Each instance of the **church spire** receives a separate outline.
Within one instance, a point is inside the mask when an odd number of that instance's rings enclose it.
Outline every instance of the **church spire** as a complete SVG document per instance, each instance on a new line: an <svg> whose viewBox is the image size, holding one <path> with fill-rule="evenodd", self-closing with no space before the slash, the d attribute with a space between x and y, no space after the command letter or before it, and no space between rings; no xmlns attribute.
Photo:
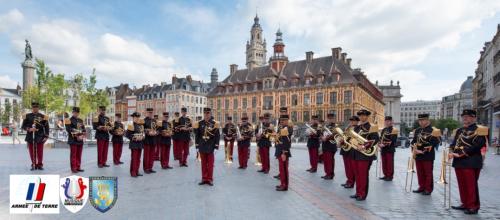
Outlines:
<svg viewBox="0 0 500 220"><path fill-rule="evenodd" d="M289 57L285 56L284 49L285 45L283 41L283 35L280 29L279 27L276 33L276 38L275 42L273 46L274 52L273 50L273 55L269 60L269 62L271 66L276 72L280 72L283 68L288 62L288 58Z"/></svg>
<svg viewBox="0 0 500 220"><path fill-rule="evenodd" d="M259 21L260 20L257 14L254 19L254 23L251 28L250 33L250 40L246 44L246 65L249 70L255 67L264 66L266 63L266 42L263 36L263 31Z"/></svg>

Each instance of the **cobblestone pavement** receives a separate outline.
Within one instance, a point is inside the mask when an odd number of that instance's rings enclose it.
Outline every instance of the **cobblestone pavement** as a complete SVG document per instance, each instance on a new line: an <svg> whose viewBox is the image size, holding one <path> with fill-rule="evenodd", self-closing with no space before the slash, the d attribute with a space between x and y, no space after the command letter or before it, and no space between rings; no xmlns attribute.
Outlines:
<svg viewBox="0 0 500 220"><path fill-rule="evenodd" d="M290 166L291 177L289 192L278 192L273 189L279 182L271 177L277 173L277 162L273 160L270 174L266 175L256 172L259 167L253 165L255 158L255 146L252 146L249 168L245 170L237 169L237 158L232 165L223 164L224 156L222 151L217 152L214 175L215 187L197 185L200 179L200 165L194 159L195 151L192 149L187 168L180 168L177 163L171 163L175 169L161 171L159 162L154 162L157 173L138 178L129 178L130 151L126 148L122 159L126 164L99 169L96 164L96 147L84 148L82 168L86 171L81 175L88 176L118 176L119 192L116 206L104 214L94 209L89 203L77 214L72 214L62 207L59 215L9 215L9 174L58 174L62 176L71 175L69 168L69 149L45 149L45 171L29 172L29 159L25 145L0 144L0 219L165 219L316 219L450 219L454 218L465 219L500 219L500 211L497 207L500 202L500 157L488 153L485 167L482 171L480 179L481 209L478 216L467 216L459 211L443 209L443 186L436 184L433 196L423 196L404 192L407 159L409 154L408 149L399 149L396 155L396 167L395 178L393 182L378 181L376 177L374 164L370 172L370 191L366 201L356 202L348 197L354 193L354 189L345 189L339 185L345 181L342 158L336 153L335 169L336 177L332 182L320 178L323 174L321 164L318 173L312 174L304 171L309 167L307 152L303 144L294 144ZM454 172L452 177L452 205L459 201ZM439 176L440 163L436 159L434 173L436 182ZM107 162L112 163L111 158L112 148ZM415 175L414 188L417 181Z"/></svg>

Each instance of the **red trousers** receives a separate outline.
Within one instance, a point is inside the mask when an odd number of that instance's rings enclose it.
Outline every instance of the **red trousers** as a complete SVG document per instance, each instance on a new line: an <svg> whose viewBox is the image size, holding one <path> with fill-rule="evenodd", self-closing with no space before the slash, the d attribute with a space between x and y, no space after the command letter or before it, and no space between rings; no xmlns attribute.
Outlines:
<svg viewBox="0 0 500 220"><path fill-rule="evenodd" d="M288 171L289 159L287 156L286 160L283 160L280 155L280 157L279 158L278 156L279 166L280 186L284 188L288 188L289 182L289 173Z"/></svg>
<svg viewBox="0 0 500 220"><path fill-rule="evenodd" d="M122 161L120 161L122 153L123 145L123 143L113 143L113 161L115 165L117 165Z"/></svg>
<svg viewBox="0 0 500 220"><path fill-rule="evenodd" d="M173 146L173 152L174 160L178 160L180 159L179 152L179 140L172 140Z"/></svg>
<svg viewBox="0 0 500 220"><path fill-rule="evenodd" d="M351 186L352 186L355 184L354 165L354 160L348 155L342 155L343 157L345 171L346 175L346 179L347 179L345 184Z"/></svg>
<svg viewBox="0 0 500 220"><path fill-rule="evenodd" d="M318 149L317 147L308 147L309 156L310 164L312 170L317 170L318 162L319 158Z"/></svg>
<svg viewBox="0 0 500 220"><path fill-rule="evenodd" d="M384 177L392 179L393 178L394 170L394 153L390 152L392 153L383 153L381 154L382 164L382 169L384 176Z"/></svg>
<svg viewBox="0 0 500 220"><path fill-rule="evenodd" d="M202 153L200 152L201 163L202 181L209 182L213 182L213 178L214 158L214 153Z"/></svg>
<svg viewBox="0 0 500 220"><path fill-rule="evenodd" d="M179 140L178 143L178 148L179 164L181 165L185 165L187 164L187 160L189 153L189 140Z"/></svg>
<svg viewBox="0 0 500 220"><path fill-rule="evenodd" d="M77 170L79 170L81 165L81 161L83 146L82 144L77 144L79 145L74 144L76 145L70 145L70 167L72 172L77 172Z"/></svg>
<svg viewBox="0 0 500 220"><path fill-rule="evenodd" d="M233 156L234 140L224 140L225 148L226 150L229 146L229 152L230 160L232 160Z"/></svg>
<svg viewBox="0 0 500 220"><path fill-rule="evenodd" d="M154 149L155 149L154 145L146 145L145 143L144 147L143 162L143 169L145 172L150 171L152 170L154 163Z"/></svg>
<svg viewBox="0 0 500 220"><path fill-rule="evenodd" d="M142 149L131 149L131 155L130 172L131 176L137 176L139 172L140 164L141 153Z"/></svg>
<svg viewBox="0 0 500 220"><path fill-rule="evenodd" d="M419 187L418 190L423 190L429 193L433 191L433 162L435 161L425 161L417 160L416 163L416 168L418 180Z"/></svg>
<svg viewBox="0 0 500 220"><path fill-rule="evenodd" d="M165 168L169 166L170 150L170 144L159 144L160 148L160 161L162 168Z"/></svg>
<svg viewBox="0 0 500 220"><path fill-rule="evenodd" d="M325 174L327 176L334 176L335 158L334 159L335 152L324 151L322 155L323 155L323 162Z"/></svg>
<svg viewBox="0 0 500 220"><path fill-rule="evenodd" d="M33 143L28 143L28 147L30 158L32 163L32 167L37 167L35 168L43 167L43 143L35 143L36 147L34 150ZM36 150L36 155L35 153Z"/></svg>
<svg viewBox="0 0 500 220"><path fill-rule="evenodd" d="M161 148L159 143L156 143L155 145L154 156L153 160L160 160Z"/></svg>
<svg viewBox="0 0 500 220"><path fill-rule="evenodd" d="M239 166L242 167L246 168L247 166L248 161L250 153L249 148L251 147L248 145L242 145L238 144L238 156Z"/></svg>
<svg viewBox="0 0 500 220"><path fill-rule="evenodd" d="M269 151L269 147L259 147L259 154L261 159L262 169L265 172L269 172L270 168L270 160Z"/></svg>
<svg viewBox="0 0 500 220"><path fill-rule="evenodd" d="M462 203L464 208L469 209L478 210L480 207L480 202L478 185L478 181L481 169L465 168L455 168L455 171L457 179L460 197Z"/></svg>
<svg viewBox="0 0 500 220"><path fill-rule="evenodd" d="M97 154L98 160L97 158L98 166L102 166L101 167L106 164L108 155L109 141L107 140L98 139L97 142Z"/></svg>
<svg viewBox="0 0 500 220"><path fill-rule="evenodd" d="M353 160L355 165L355 170L354 168L356 183L356 194L357 196L362 198L366 198L368 193L369 187L369 171L372 161L370 160Z"/></svg>

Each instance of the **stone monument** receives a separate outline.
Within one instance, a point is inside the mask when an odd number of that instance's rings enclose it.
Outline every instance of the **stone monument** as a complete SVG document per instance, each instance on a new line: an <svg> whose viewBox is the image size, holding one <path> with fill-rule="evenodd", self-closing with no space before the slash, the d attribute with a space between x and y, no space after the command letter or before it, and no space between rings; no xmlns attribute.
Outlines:
<svg viewBox="0 0 500 220"><path fill-rule="evenodd" d="M25 90L32 86L34 82L35 64L33 60L32 49L31 51L31 46L28 40L24 40L26 41L25 52L25 58L24 62L21 63L23 70L23 90Z"/></svg>

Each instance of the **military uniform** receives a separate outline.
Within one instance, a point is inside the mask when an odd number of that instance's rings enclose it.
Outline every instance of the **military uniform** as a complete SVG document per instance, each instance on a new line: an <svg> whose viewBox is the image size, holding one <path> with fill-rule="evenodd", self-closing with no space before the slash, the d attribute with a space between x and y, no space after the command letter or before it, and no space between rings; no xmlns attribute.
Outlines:
<svg viewBox="0 0 500 220"><path fill-rule="evenodd" d="M230 122L227 122L222 130L224 138L224 144L225 150L229 150L229 161L233 162L233 151L234 143L236 136L236 126L234 123ZM228 117L227 119L232 121L232 117Z"/></svg>
<svg viewBox="0 0 500 220"><path fill-rule="evenodd" d="M37 112L38 113L29 113L25 115L21 128L27 132L25 139L27 143L30 157L31 161L31 170L39 169L43 171L43 146L49 136L49 130L48 117L42 114ZM35 128L38 130L33 132L27 130L31 128ZM33 103L32 106L38 108L38 103Z"/></svg>
<svg viewBox="0 0 500 220"><path fill-rule="evenodd" d="M356 150L354 152L354 162L355 166L354 170L356 182L356 194L351 197L360 200L365 200L368 194L369 178L369 172L372 162L372 161L376 159L375 155L371 156L367 156ZM375 147L379 140L378 130L377 126L368 122L364 122L355 128L354 131L360 135L368 141L372 141L371 146ZM364 109L357 112L358 116L364 115L368 116L372 113Z"/></svg>
<svg viewBox="0 0 500 220"><path fill-rule="evenodd" d="M65 124L66 130L68 134L68 144L70 147L70 168L73 173L82 172L81 165L81 160L84 141L85 135L85 129L83 120L77 117L73 116L65 119ZM73 112L80 112L78 107L73 108Z"/></svg>
<svg viewBox="0 0 500 220"><path fill-rule="evenodd" d="M144 123L145 137L144 141L143 164L143 169L146 174L154 173L157 172L153 170L156 139L158 132L159 124L155 119L150 117L146 117L145 119L144 117ZM148 109L147 111L153 111L152 109Z"/></svg>
<svg viewBox="0 0 500 220"><path fill-rule="evenodd" d="M241 135L241 140L238 140L237 145L238 143L238 153L239 169L243 169L247 168L247 165L250 154L250 147L251 143L250 142L253 135L253 125L248 122L243 122L239 127L239 128ZM243 117L242 120L248 120L248 117Z"/></svg>
<svg viewBox="0 0 500 220"><path fill-rule="evenodd" d="M190 118L186 116L182 116L175 120L174 122L174 128L177 136L177 140L173 140L177 142L178 150L179 163L181 167L182 166L187 167L187 158L189 154L189 144L191 139L191 135L192 123ZM188 129L189 130L184 131L179 129L180 127L184 127ZM188 110L185 108L182 108L183 113L184 112Z"/></svg>
<svg viewBox="0 0 500 220"><path fill-rule="evenodd" d="M461 206L454 206L451 208L465 210L465 214L476 214L480 208L480 204L478 182L479 176L483 165L483 161L481 153L481 149L487 142L488 128L474 123L468 126L460 128L455 131L453 140L450 146L450 153L458 154L458 157L454 156L452 165L455 169L460 197L461 202ZM469 115L476 118L476 112L473 110L464 110L462 115Z"/></svg>
<svg viewBox="0 0 500 220"><path fill-rule="evenodd" d="M277 134L279 142L275 145L276 149L275 156L278 158L279 168L280 185L275 187L277 191L287 191L289 184L289 159L291 156L290 148L291 150L291 137L293 133L293 128L289 125L279 125ZM288 115L281 115L279 120L284 120L288 121L289 119Z"/></svg>
<svg viewBox="0 0 500 220"><path fill-rule="evenodd" d="M160 137L159 141L160 151L160 162L163 169L168 169L173 168L169 166L170 151L171 143L172 130L173 126L172 125L168 120L164 119L162 122L160 130ZM163 116L168 118L169 114L169 113L164 111Z"/></svg>
<svg viewBox="0 0 500 220"><path fill-rule="evenodd" d="M160 147L161 135L157 135L155 139L154 151L152 160L155 161L160 161L160 153L161 149ZM159 120L159 116L158 115L154 115L154 120L158 121L158 126L160 126L162 120Z"/></svg>
<svg viewBox="0 0 500 220"><path fill-rule="evenodd" d="M274 127L271 123L267 122L263 122L263 123L257 127L255 133L258 134L260 128L258 128L262 125L262 133L260 137L257 137L257 145L262 165L262 169L258 171L266 174L269 172L270 168L270 159L269 150L271 146L270 136L269 135L274 131ZM265 118L269 119L269 115L266 115Z"/></svg>
<svg viewBox="0 0 500 220"><path fill-rule="evenodd" d="M95 137L97 140L97 159L98 167L100 168L104 167L108 167L110 166L106 164L108 155L109 141L110 137L108 128L109 129L113 128L112 127L109 117L105 116L104 112L105 110L104 106L101 106L100 109L103 112L93 119L93 129L97 131L95 133Z"/></svg>
<svg viewBox="0 0 500 220"><path fill-rule="evenodd" d="M135 111L131 116L135 118L133 123L128 125L126 133L126 137L130 140L129 144L129 148L131 151L130 176L134 177L141 176L143 175L139 173L141 153L144 146L143 139L144 141L144 121L138 119L141 115Z"/></svg>
<svg viewBox="0 0 500 220"><path fill-rule="evenodd" d="M345 188L353 188L355 183L355 175L354 168L355 170L354 152L355 150L351 148L349 150L345 150L343 147L340 151L340 155L342 155L345 170L346 178L346 182L341 185ZM355 123L359 122L359 118L357 116L353 116L348 120L350 121L357 122ZM353 126L350 126L345 130L350 129L356 129L357 125Z"/></svg>
<svg viewBox="0 0 500 220"><path fill-rule="evenodd" d="M382 169L384 176L380 178L387 181L391 181L393 179L394 169L394 155L399 131L392 126L383 128L380 135L381 137L380 143L381 149L381 153ZM385 120L392 120L392 118L386 117Z"/></svg>
<svg viewBox="0 0 500 220"><path fill-rule="evenodd" d="M335 163L335 159L334 157L337 150L337 145L334 139L334 128L336 127L335 123L332 122L330 123L325 124L325 129L329 129L332 134L332 135L324 137L326 139L322 143L323 159L325 176L321 177L324 179L331 179L335 176L334 171Z"/></svg>
<svg viewBox="0 0 500 220"><path fill-rule="evenodd" d="M219 127L219 123L210 118L209 120L202 120L195 123L193 127L195 130L195 146L199 153L201 161L202 181L198 184L202 185L204 184L213 185L213 177L214 155L214 150L219 149L220 134ZM211 108L204 108L204 112L211 112Z"/></svg>
<svg viewBox="0 0 500 220"><path fill-rule="evenodd" d="M121 121L116 121L113 123L113 127L111 130L112 138L111 136L111 141L113 144L113 162L115 165L124 164L121 160L123 148L123 137L125 130ZM121 117L121 114L118 113L114 116L118 117Z"/></svg>
<svg viewBox="0 0 500 220"><path fill-rule="evenodd" d="M171 139L172 139L173 154L174 160L176 160L180 161L179 148L180 142L179 140L181 135L180 130L176 129L175 128L179 122L179 112L175 112L174 114L174 118L171 122L171 125L172 123L174 129L173 132Z"/></svg>
<svg viewBox="0 0 500 220"><path fill-rule="evenodd" d="M318 170L317 169L319 157L319 152L318 152L320 145L320 135L321 137L320 125L317 123L315 123L310 126L315 130L315 132L311 131L308 135L307 147L308 149L310 165L310 169L306 170L309 172L314 173ZM314 119L318 119L317 115L312 117Z"/></svg>
<svg viewBox="0 0 500 220"><path fill-rule="evenodd" d="M423 151L423 154L415 154L415 162L417 173L419 188L413 192L418 193L422 193L425 195L430 195L433 190L433 165L435 158L435 151L438 146L440 142L441 131L439 129L432 127L429 122L429 125L425 127L421 127L417 128L414 132L414 137L412 141L411 140L412 147L416 147L416 149ZM418 119L428 119L428 114L420 114Z"/></svg>

